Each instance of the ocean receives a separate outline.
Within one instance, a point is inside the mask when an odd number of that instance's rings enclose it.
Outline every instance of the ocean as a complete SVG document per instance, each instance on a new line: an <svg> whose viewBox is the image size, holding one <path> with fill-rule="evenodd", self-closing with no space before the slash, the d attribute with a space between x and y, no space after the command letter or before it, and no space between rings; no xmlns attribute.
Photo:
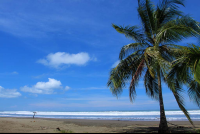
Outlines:
<svg viewBox="0 0 200 134"><path fill-rule="evenodd" d="M86 112L68 112L40 111L1 111L0 113L0 117L30 117L32 118L34 114L33 112L38 112L35 114L35 118L49 118L68 119L82 119L101 120L119 120L138 121L157 121L159 120L160 112L158 111L106 111ZM181 110L169 110L167 111L166 112L166 116L168 121L187 121L187 119ZM195 121L200 121L200 110L188 110L189 113L192 120Z"/></svg>

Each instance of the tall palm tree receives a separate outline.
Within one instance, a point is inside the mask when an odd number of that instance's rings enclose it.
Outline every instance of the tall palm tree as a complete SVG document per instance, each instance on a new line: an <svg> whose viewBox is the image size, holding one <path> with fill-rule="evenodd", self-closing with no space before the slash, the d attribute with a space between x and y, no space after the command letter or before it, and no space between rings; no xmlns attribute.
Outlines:
<svg viewBox="0 0 200 134"><path fill-rule="evenodd" d="M174 53L174 43L176 43L187 37L198 36L199 27L198 22L194 20L189 16L185 15L180 11L178 6L180 5L184 6L183 0L164 0L160 1L158 5L154 6L150 0L138 0L138 6L137 10L142 24L141 26L128 26L124 27L113 24L113 26L118 32L123 34L127 37L132 39L136 42L123 46L119 55L120 63L116 67L112 69L110 73L110 77L107 84L113 94L117 96L122 93L123 89L126 85L127 81L131 80L129 90L129 96L131 101L135 99L136 93L135 87L138 83L139 79L144 75L144 83L147 95L154 99L158 100L160 105L160 119L159 132L168 132L168 127L164 107L161 82L163 80L167 81L164 79L168 72L171 66L171 63L176 55ZM190 122L193 124L187 111L184 107L184 102L180 93L182 90L175 90L172 88L170 88L174 95L180 108L184 113Z"/></svg>

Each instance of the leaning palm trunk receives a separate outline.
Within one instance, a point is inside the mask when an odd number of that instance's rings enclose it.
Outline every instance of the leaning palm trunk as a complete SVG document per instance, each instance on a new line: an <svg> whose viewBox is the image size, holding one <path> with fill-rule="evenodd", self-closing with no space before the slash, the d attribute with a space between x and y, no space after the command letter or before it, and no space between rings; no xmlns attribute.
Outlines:
<svg viewBox="0 0 200 134"><path fill-rule="evenodd" d="M160 70L159 68L157 73L158 77L158 84L159 96L160 110L160 121L159 128L158 132L161 133L168 133L168 127L166 118L165 113L163 100L162 91L161 81L160 74Z"/></svg>

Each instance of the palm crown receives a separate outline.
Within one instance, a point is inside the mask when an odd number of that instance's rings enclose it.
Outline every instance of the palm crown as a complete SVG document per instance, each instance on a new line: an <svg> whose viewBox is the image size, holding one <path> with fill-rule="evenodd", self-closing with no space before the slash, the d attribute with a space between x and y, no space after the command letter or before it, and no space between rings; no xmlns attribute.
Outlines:
<svg viewBox="0 0 200 134"><path fill-rule="evenodd" d="M138 0L138 9L137 9L142 25L140 26L128 26L124 27L113 24L113 26L118 32L123 34L127 37L132 39L136 42L123 46L119 55L120 63L116 67L112 69L110 73L110 77L107 84L109 86L112 93L117 96L121 93L126 85L127 81L131 80L129 90L129 94L131 102L134 98L135 100L136 92L135 87L138 83L140 78L144 75L144 83L147 95L154 99L159 100L161 108L162 114L164 110L162 95L161 84L161 79L165 80L165 82L169 82L165 78L169 72L171 66L171 62L175 59L177 50L174 43L178 42L185 38L199 35L199 23L187 15L183 15L183 13L178 10L178 5L184 6L183 0L163 0L155 7L150 0ZM187 111L184 107L184 103L181 94L181 88L172 88L175 86L175 82L170 82L171 86L169 86L175 97L180 108L191 122L192 122ZM162 117L166 115L162 115Z"/></svg>

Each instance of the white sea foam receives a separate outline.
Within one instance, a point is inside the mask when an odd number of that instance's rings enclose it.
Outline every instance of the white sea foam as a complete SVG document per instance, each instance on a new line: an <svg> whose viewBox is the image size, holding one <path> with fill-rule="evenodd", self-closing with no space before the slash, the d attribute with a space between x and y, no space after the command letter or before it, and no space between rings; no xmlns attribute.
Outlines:
<svg viewBox="0 0 200 134"><path fill-rule="evenodd" d="M113 111L97 112L51 112L35 111L37 112L36 115L89 115L93 116L91 115L102 116L100 115L104 116L108 115L109 116L122 116L139 115L160 115L160 112L158 111L136 111L138 112L133 111L129 112L117 111ZM0 112L0 114L20 114L27 115L31 115L34 113L31 111L2 111L4 112ZM166 115L183 115L185 114L181 111L165 111ZM191 110L189 111L188 111L190 115L200 115L200 110Z"/></svg>
<svg viewBox="0 0 200 134"><path fill-rule="evenodd" d="M158 111L114 111L94 112L50 112L40 111L36 111L36 117L47 118L59 118L78 119L92 119L119 120L159 120L158 117L160 116L160 112ZM32 117L34 111L1 111L0 113L0 117ZM187 119L183 113L182 111L166 111L167 120L187 120ZM200 110L190 110L188 111L193 120L200 120Z"/></svg>

